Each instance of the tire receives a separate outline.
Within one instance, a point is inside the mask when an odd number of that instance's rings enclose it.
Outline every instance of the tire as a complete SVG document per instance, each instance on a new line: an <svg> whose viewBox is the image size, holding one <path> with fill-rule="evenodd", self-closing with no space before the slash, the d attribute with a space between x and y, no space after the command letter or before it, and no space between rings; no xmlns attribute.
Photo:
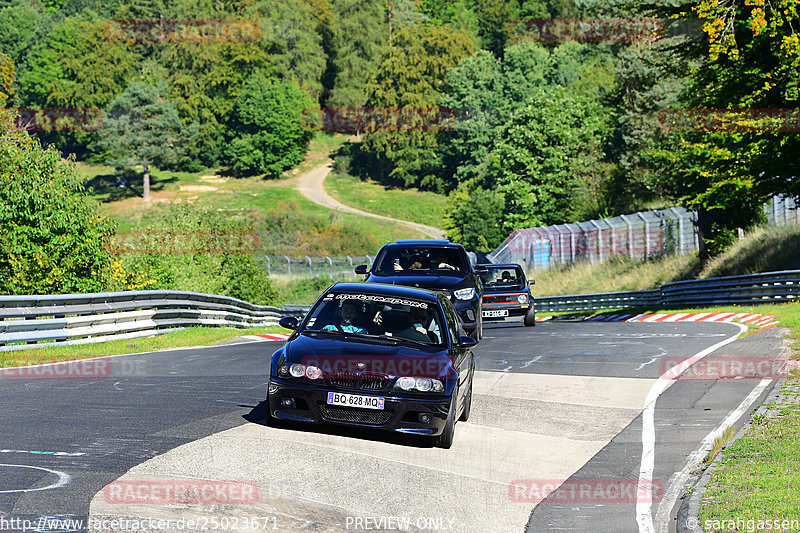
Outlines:
<svg viewBox="0 0 800 533"><path fill-rule="evenodd" d="M469 388L466 396L463 409L459 420L464 422L468 421L470 415L471 409L472 393L474 377L474 370L470 379Z"/></svg>
<svg viewBox="0 0 800 533"><path fill-rule="evenodd" d="M451 447L454 439L454 435L456 419L457 390L454 390L453 399L451 403L446 424L441 434L433 438L433 444L438 447L448 449Z"/></svg>
<svg viewBox="0 0 800 533"><path fill-rule="evenodd" d="M527 312L524 318L524 325L528 327L533 327L536 325L535 318L535 308L531 307Z"/></svg>

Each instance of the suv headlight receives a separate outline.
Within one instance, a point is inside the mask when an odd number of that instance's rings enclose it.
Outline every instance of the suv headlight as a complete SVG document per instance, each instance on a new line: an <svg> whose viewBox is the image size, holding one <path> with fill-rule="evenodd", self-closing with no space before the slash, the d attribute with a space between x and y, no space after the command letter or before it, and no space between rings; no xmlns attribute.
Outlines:
<svg viewBox="0 0 800 533"><path fill-rule="evenodd" d="M527 303L528 299L528 296L525 294L520 294L517 299L518 301L518 303L523 304Z"/></svg>
<svg viewBox="0 0 800 533"><path fill-rule="evenodd" d="M460 289L454 291L455 297L460 300L467 300L472 299L475 295L475 290L472 288L466 288Z"/></svg>

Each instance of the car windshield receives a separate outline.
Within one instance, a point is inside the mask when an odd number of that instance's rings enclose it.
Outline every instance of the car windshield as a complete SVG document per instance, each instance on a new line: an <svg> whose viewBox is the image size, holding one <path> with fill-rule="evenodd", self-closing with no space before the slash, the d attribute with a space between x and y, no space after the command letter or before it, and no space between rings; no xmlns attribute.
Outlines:
<svg viewBox="0 0 800 533"><path fill-rule="evenodd" d="M512 267L508 266L488 266L488 272L481 275L485 288L506 288L519 287L524 284L524 276L521 268L517 266Z"/></svg>
<svg viewBox="0 0 800 533"><path fill-rule="evenodd" d="M469 267L464 263L462 254L455 248L437 247L392 246L384 249L383 253L376 261L377 266L374 272L381 275L454 275L463 276Z"/></svg>
<svg viewBox="0 0 800 533"><path fill-rule="evenodd" d="M379 295L328 292L309 313L309 317L302 331L307 332L324 332L334 334L351 334L413 341L418 343L438 345L443 344L443 320L437 305L418 300Z"/></svg>

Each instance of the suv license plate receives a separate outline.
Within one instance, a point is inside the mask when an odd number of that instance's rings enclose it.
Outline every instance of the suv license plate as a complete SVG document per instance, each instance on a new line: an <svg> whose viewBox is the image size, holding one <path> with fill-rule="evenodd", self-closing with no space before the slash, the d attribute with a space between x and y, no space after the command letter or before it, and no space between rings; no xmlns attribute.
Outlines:
<svg viewBox="0 0 800 533"><path fill-rule="evenodd" d="M380 397L347 394L332 392L328 392L327 401L327 405L333 405L351 407L355 407L378 410L384 410L384 398Z"/></svg>
<svg viewBox="0 0 800 533"><path fill-rule="evenodd" d="M481 313L483 317L504 317L508 316L508 310L485 310Z"/></svg>

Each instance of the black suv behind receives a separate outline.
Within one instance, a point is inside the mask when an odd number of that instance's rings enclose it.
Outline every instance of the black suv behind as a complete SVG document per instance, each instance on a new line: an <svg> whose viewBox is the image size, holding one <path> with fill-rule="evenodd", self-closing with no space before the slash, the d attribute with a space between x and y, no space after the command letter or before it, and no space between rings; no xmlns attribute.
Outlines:
<svg viewBox="0 0 800 533"><path fill-rule="evenodd" d="M486 273L485 267L473 267L463 246L446 240L422 239L414 239L385 244L378 253L370 269L365 265L356 266L355 273L366 275L365 281L370 282L418 287L446 292L457 311L465 331L477 341L482 337L482 301L484 289L479 273Z"/></svg>

